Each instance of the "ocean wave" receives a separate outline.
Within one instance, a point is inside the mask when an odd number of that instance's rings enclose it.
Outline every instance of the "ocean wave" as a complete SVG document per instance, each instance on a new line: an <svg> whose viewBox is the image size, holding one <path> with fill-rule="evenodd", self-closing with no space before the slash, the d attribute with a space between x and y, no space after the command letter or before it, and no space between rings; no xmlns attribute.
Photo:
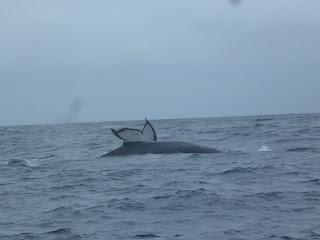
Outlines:
<svg viewBox="0 0 320 240"><path fill-rule="evenodd" d="M19 240L32 239L39 239L41 238L40 234L31 233L27 232L23 232L23 233L14 234L6 235L0 235L1 239Z"/></svg>
<svg viewBox="0 0 320 240"><path fill-rule="evenodd" d="M68 207L60 206L61 207L57 207L53 209L46 211L44 212L47 213L60 212L64 212L71 209L72 208Z"/></svg>
<svg viewBox="0 0 320 240"><path fill-rule="evenodd" d="M294 137L296 138L287 138L277 139L273 141L276 143L289 143L293 142L294 143L299 142L314 141L319 141L320 139L320 138L310 137L304 137L298 138Z"/></svg>
<svg viewBox="0 0 320 240"><path fill-rule="evenodd" d="M305 194L304 195L304 196L307 200L320 201L320 192L318 191L306 191L301 193Z"/></svg>
<svg viewBox="0 0 320 240"><path fill-rule="evenodd" d="M306 134L310 133L311 134L318 133L320 130L320 128L318 127L309 127L305 128L301 128L294 131L294 133L302 134Z"/></svg>
<svg viewBox="0 0 320 240"><path fill-rule="evenodd" d="M260 122L271 121L275 119L270 118L256 118L255 121Z"/></svg>
<svg viewBox="0 0 320 240"><path fill-rule="evenodd" d="M303 240L305 239L293 237L286 235L272 235L271 234L270 239L275 239L290 240Z"/></svg>
<svg viewBox="0 0 320 240"><path fill-rule="evenodd" d="M284 193L277 191L273 191L271 192L259 192L252 194L247 195L244 197L247 197L252 198L252 197L261 199L269 201L272 200L280 199L283 198Z"/></svg>
<svg viewBox="0 0 320 240"><path fill-rule="evenodd" d="M60 228L55 230L47 232L45 233L49 234L62 234L71 233L71 228Z"/></svg>
<svg viewBox="0 0 320 240"><path fill-rule="evenodd" d="M276 168L274 166L270 165L263 165L265 166L252 167L251 169L255 171L258 171L261 170L259 171L264 170L262 171L267 170L273 170Z"/></svg>
<svg viewBox="0 0 320 240"><path fill-rule="evenodd" d="M320 232L315 232L315 230L306 230L302 232L305 234L307 234L305 235L312 237L308 239L320 239ZM319 225L318 228L319 230Z"/></svg>
<svg viewBox="0 0 320 240"><path fill-rule="evenodd" d="M156 196L150 199L151 200L150 205L154 205L158 206L158 209L168 211L184 211L191 208L196 208L200 206L212 206L218 203L218 204L226 201L226 199L221 195L210 191L203 188L200 188L195 190L177 190L170 195Z"/></svg>
<svg viewBox="0 0 320 240"><path fill-rule="evenodd" d="M251 135L251 133L247 132L235 132L230 135L235 137L238 136L245 136L246 137Z"/></svg>
<svg viewBox="0 0 320 240"><path fill-rule="evenodd" d="M5 166L16 167L23 167L34 168L38 166L37 164L28 160L18 159L13 159L9 161L5 164Z"/></svg>
<svg viewBox="0 0 320 240"><path fill-rule="evenodd" d="M41 234L38 234L40 240L41 239L52 239L53 236L53 239L74 239L72 240L79 239L88 239L88 237L95 235L93 234L78 234L72 233L72 229L68 227L62 227L51 231L45 232ZM34 239L33 237L32 239Z"/></svg>
<svg viewBox="0 0 320 240"><path fill-rule="evenodd" d="M51 155L47 155L36 158L40 160L47 159L52 159L56 158L56 155L54 154L49 154Z"/></svg>
<svg viewBox="0 0 320 240"><path fill-rule="evenodd" d="M78 182L80 183L76 183L72 184L72 183L64 185L56 186L54 186L50 187L50 190L53 191L58 191L69 190L81 188L86 188L90 187L89 183L84 183Z"/></svg>
<svg viewBox="0 0 320 240"><path fill-rule="evenodd" d="M302 183L311 183L320 184L320 179L316 178L317 179L305 180L307 181L302 181Z"/></svg>
<svg viewBox="0 0 320 240"><path fill-rule="evenodd" d="M175 192L175 195L179 197L184 199L194 197L192 196L197 196L205 194L207 192L206 189L202 188L199 188L195 190L179 190Z"/></svg>
<svg viewBox="0 0 320 240"><path fill-rule="evenodd" d="M159 195L152 197L152 199L157 200L163 199L167 199L172 197L172 195Z"/></svg>
<svg viewBox="0 0 320 240"><path fill-rule="evenodd" d="M306 181L308 182L313 182L320 183L320 179L313 179L311 180Z"/></svg>
<svg viewBox="0 0 320 240"><path fill-rule="evenodd" d="M121 210L132 211L139 210L141 211L146 209L146 204L139 202L137 202L128 198L123 198L125 199L113 199L107 202L108 207L113 208L119 209Z"/></svg>
<svg viewBox="0 0 320 240"><path fill-rule="evenodd" d="M319 239L320 226L317 222L320 199L320 178L319 173L320 135L316 132L308 131L302 135L295 130L319 124L319 118L313 119L312 123L299 120L290 122L291 116L275 116L273 121L267 122L254 119L269 117L267 116L245 118L201 120L185 123L186 128L193 128L192 132L187 134L177 131L176 123L183 120L159 121L159 137L166 140L181 139L218 147L222 152L215 155L208 154L162 155L138 155L101 161L96 158L99 154L120 143L111 134L101 135L101 129L112 124L106 123L61 126L40 127L43 132L38 131L38 127L28 127L27 131L19 136L8 134L1 136L0 177L0 197L3 202L1 212L0 234L4 240L51 239L131 239L135 240L180 239L267 239L276 240L298 238L302 240ZM264 144L275 151L269 153L260 153L256 151ZM231 137L236 132L251 134L249 137ZM201 130L208 130L207 134L197 134ZM39 164L38 168L30 168L33 163ZM135 125L127 122L118 126ZM254 219L257 224L243 219ZM295 149L298 147L307 147L310 149ZM216 228L209 228L211 222Z"/></svg>
<svg viewBox="0 0 320 240"><path fill-rule="evenodd" d="M70 195L62 194L58 194L60 195L56 195L49 198L50 200L55 201L59 201L70 198L76 198L76 195Z"/></svg>
<svg viewBox="0 0 320 240"><path fill-rule="evenodd" d="M152 233L146 233L144 234L138 234L134 236L134 238L139 239L145 239L153 238L157 238L161 237L157 235Z"/></svg>
<svg viewBox="0 0 320 240"><path fill-rule="evenodd" d="M223 130L219 129L212 129L208 130L207 129L203 130L199 130L198 133L199 134L217 134L221 132Z"/></svg>
<svg viewBox="0 0 320 240"><path fill-rule="evenodd" d="M289 152L317 152L318 149L317 148L309 147L298 147L294 148L290 148L285 151Z"/></svg>
<svg viewBox="0 0 320 240"><path fill-rule="evenodd" d="M309 207L302 207L293 209L294 212L302 212L311 211L315 210L315 207L311 207L313 206Z"/></svg>
<svg viewBox="0 0 320 240"><path fill-rule="evenodd" d="M237 167L227 170L224 171L217 174L228 174L243 173L251 173L255 171L252 168L248 167L247 168L243 167Z"/></svg>
<svg viewBox="0 0 320 240"><path fill-rule="evenodd" d="M242 155L246 155L251 154L249 152L245 152L238 150L226 150L228 151L223 152L225 151L220 152L223 153L233 155L237 155L235 156Z"/></svg>

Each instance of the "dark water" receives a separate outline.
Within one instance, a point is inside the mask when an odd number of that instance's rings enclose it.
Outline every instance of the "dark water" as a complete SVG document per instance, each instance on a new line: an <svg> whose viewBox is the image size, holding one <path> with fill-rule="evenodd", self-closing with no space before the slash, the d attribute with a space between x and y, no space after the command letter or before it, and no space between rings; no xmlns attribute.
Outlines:
<svg viewBox="0 0 320 240"><path fill-rule="evenodd" d="M320 239L320 115L284 115L274 116L153 121L160 140L184 140L217 148L224 151L218 154L197 154L149 155L98 159L100 155L122 144L109 132L109 127L140 127L143 122L115 122L61 125L5 127L0 127L0 239L189 239Z"/></svg>

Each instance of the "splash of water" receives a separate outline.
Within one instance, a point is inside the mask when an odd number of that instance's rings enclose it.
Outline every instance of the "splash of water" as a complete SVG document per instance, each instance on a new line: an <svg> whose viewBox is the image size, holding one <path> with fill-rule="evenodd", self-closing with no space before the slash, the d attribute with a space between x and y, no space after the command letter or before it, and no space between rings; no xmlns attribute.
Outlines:
<svg viewBox="0 0 320 240"><path fill-rule="evenodd" d="M260 152L269 152L273 150L271 149L267 146L266 145L262 145L260 149L257 150Z"/></svg>

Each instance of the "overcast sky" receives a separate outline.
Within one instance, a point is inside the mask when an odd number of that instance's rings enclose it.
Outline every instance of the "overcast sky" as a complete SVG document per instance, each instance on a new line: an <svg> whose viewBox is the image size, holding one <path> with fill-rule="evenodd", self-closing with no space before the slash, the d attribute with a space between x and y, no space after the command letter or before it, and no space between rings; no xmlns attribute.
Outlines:
<svg viewBox="0 0 320 240"><path fill-rule="evenodd" d="M239 2L223 0L95 0L2 0L0 4L0 125L50 123L69 121L102 121L115 120L173 118L263 114L320 112L320 0L244 0Z"/></svg>

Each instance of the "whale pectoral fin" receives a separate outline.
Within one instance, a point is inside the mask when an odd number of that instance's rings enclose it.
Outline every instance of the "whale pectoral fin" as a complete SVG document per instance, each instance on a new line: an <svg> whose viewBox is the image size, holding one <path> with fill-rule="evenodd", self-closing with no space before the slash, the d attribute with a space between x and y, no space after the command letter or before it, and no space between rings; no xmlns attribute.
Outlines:
<svg viewBox="0 0 320 240"><path fill-rule="evenodd" d="M135 141L141 141L143 140L142 133L141 131L137 129L127 128L123 128L119 130L111 129L112 133L116 136L122 140L126 142Z"/></svg>
<svg viewBox="0 0 320 240"><path fill-rule="evenodd" d="M157 136L155 130L151 124L146 118L145 121L144 127L142 131L143 140L146 141L155 141L157 140Z"/></svg>

